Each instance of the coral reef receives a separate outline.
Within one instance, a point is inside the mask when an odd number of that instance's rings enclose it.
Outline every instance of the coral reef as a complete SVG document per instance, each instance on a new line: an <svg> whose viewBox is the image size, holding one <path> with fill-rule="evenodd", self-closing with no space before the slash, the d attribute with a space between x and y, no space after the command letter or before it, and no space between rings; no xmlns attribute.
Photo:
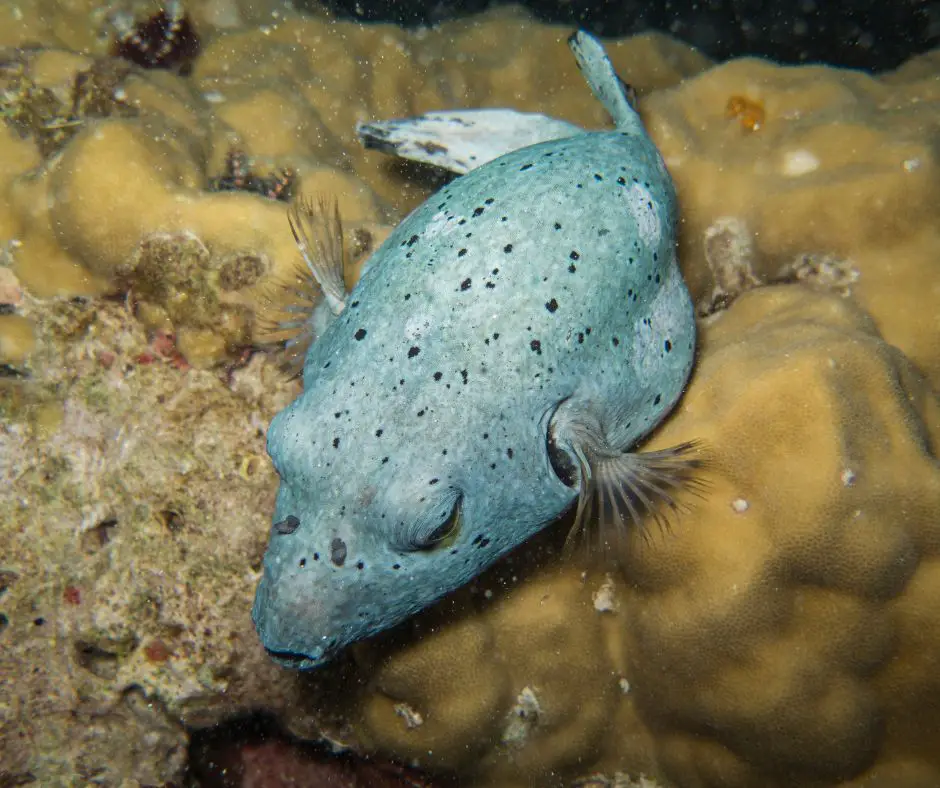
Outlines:
<svg viewBox="0 0 940 788"><path fill-rule="evenodd" d="M314 676L295 675L271 664L257 642L248 617L276 485L263 445L267 420L297 392L269 357L244 353L259 337L258 306L299 262L274 173L296 173L295 190L336 195L347 231L351 282L388 224L419 202L439 180L358 147L355 122L456 106L512 106L596 127L607 122L563 53L566 30L537 26L516 10L415 32L353 24L237 0L186 5L203 45L188 77L107 58L115 26L93 0L40 0L0 9L0 251L0 783L150 785L181 780L190 730L262 708L296 734L461 774L461 785L725 785L934 786L940 781L935 745L940 727L940 623L936 611L940 509L940 284L936 144L940 118L937 54L922 56L881 77L820 67L785 68L750 58L712 67L704 57L658 34L612 44L617 69L639 91L640 108L677 182L683 220L679 259L704 317L700 362L681 408L649 444L652 449L696 437L711 454L707 491L664 532L638 533L621 566L593 568L558 557L565 524L549 529L484 577L387 637L356 647L342 663ZM215 192L244 175L272 188ZM155 13L145 2L122 6L136 20Z"/></svg>

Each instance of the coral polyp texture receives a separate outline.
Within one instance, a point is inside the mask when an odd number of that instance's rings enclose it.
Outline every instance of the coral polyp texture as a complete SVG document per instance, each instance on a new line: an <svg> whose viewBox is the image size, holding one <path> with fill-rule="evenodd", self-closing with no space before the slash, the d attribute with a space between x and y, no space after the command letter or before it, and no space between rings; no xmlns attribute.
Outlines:
<svg viewBox="0 0 940 788"><path fill-rule="evenodd" d="M263 449L267 422L299 392L272 355L244 352L260 338L258 307L300 263L280 196L286 171L294 193L336 196L353 262L362 262L389 226L427 196L440 179L358 147L354 124L463 105L537 111L591 128L607 122L565 53L566 30L539 26L517 11L502 11L417 32L347 23L240 0L186 6L202 45L188 77L108 58L115 31L96 3L41 1L0 8L0 356L0 785L182 785L191 731L261 709L298 735L456 775L466 786L605 786L926 788L940 784L940 463L940 236L936 141L940 120L936 52L879 76L815 66L786 68L752 58L719 65L659 34L607 44L615 67L638 90L640 111L678 186L681 266L700 313L701 344L691 383L676 412L642 449L700 439L709 459L700 494L688 494L667 529L636 530L619 562L600 566L560 555L567 524L562 521L432 609L379 639L359 644L322 672L298 675L272 664L257 641L248 617L278 483ZM240 180L266 187L217 191ZM157 11L128 3L135 20Z"/></svg>

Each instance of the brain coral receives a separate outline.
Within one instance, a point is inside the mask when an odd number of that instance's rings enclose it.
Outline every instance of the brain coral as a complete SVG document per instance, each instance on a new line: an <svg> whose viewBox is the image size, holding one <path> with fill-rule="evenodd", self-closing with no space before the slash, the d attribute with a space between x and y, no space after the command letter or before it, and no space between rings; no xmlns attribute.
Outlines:
<svg viewBox="0 0 940 788"><path fill-rule="evenodd" d="M475 785L559 785L591 770L642 772L681 786L900 785L907 774L922 775L921 786L940 782L936 737L940 727L940 619L931 601L940 581L940 401L910 361L881 339L870 317L844 300L791 285L752 290L704 328L701 359L681 408L652 442L652 448L700 438L709 449L708 490L664 533L635 534L620 568L597 573L536 559L538 544L434 615L425 634L389 653L365 655L371 682L361 701L360 734L373 748L460 771Z"/></svg>

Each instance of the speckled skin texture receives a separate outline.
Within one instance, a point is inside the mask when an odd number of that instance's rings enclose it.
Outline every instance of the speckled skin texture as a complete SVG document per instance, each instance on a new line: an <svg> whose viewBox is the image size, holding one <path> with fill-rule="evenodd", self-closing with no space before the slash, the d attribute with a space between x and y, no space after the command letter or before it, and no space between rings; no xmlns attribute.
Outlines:
<svg viewBox="0 0 940 788"><path fill-rule="evenodd" d="M578 493L559 479L549 461L545 436L551 414L562 401L594 411L614 448L626 450L660 421L679 397L692 364L695 337L692 307L674 256L674 189L657 151L637 122L626 130L587 133L514 151L452 182L410 215L376 253L340 317L310 349L304 369L304 393L272 421L267 446L281 479L274 522L297 518L289 534L273 529L252 614L263 643L276 659L298 668L318 666L348 644L392 626L467 581L564 512ZM421 548L449 515L460 506L459 531L438 545Z"/></svg>

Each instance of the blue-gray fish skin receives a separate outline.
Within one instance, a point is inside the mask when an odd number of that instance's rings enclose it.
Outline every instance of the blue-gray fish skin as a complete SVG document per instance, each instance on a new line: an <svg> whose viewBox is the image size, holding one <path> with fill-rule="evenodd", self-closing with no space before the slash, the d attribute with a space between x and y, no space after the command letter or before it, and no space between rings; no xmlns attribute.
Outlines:
<svg viewBox="0 0 940 788"><path fill-rule="evenodd" d="M672 183L654 146L639 126L635 129L585 133L511 152L452 182L412 213L378 250L340 315L310 348L304 367L304 392L271 423L267 447L281 479L272 532L252 615L263 643L274 658L291 667L312 668L331 660L344 647L395 625L481 573L498 558L559 517L578 497L579 485L561 477L550 459L548 435L551 418L563 403L567 418L584 414L613 452L625 452L654 427L677 401L691 369L695 339L693 309L675 258L675 199Z"/></svg>

